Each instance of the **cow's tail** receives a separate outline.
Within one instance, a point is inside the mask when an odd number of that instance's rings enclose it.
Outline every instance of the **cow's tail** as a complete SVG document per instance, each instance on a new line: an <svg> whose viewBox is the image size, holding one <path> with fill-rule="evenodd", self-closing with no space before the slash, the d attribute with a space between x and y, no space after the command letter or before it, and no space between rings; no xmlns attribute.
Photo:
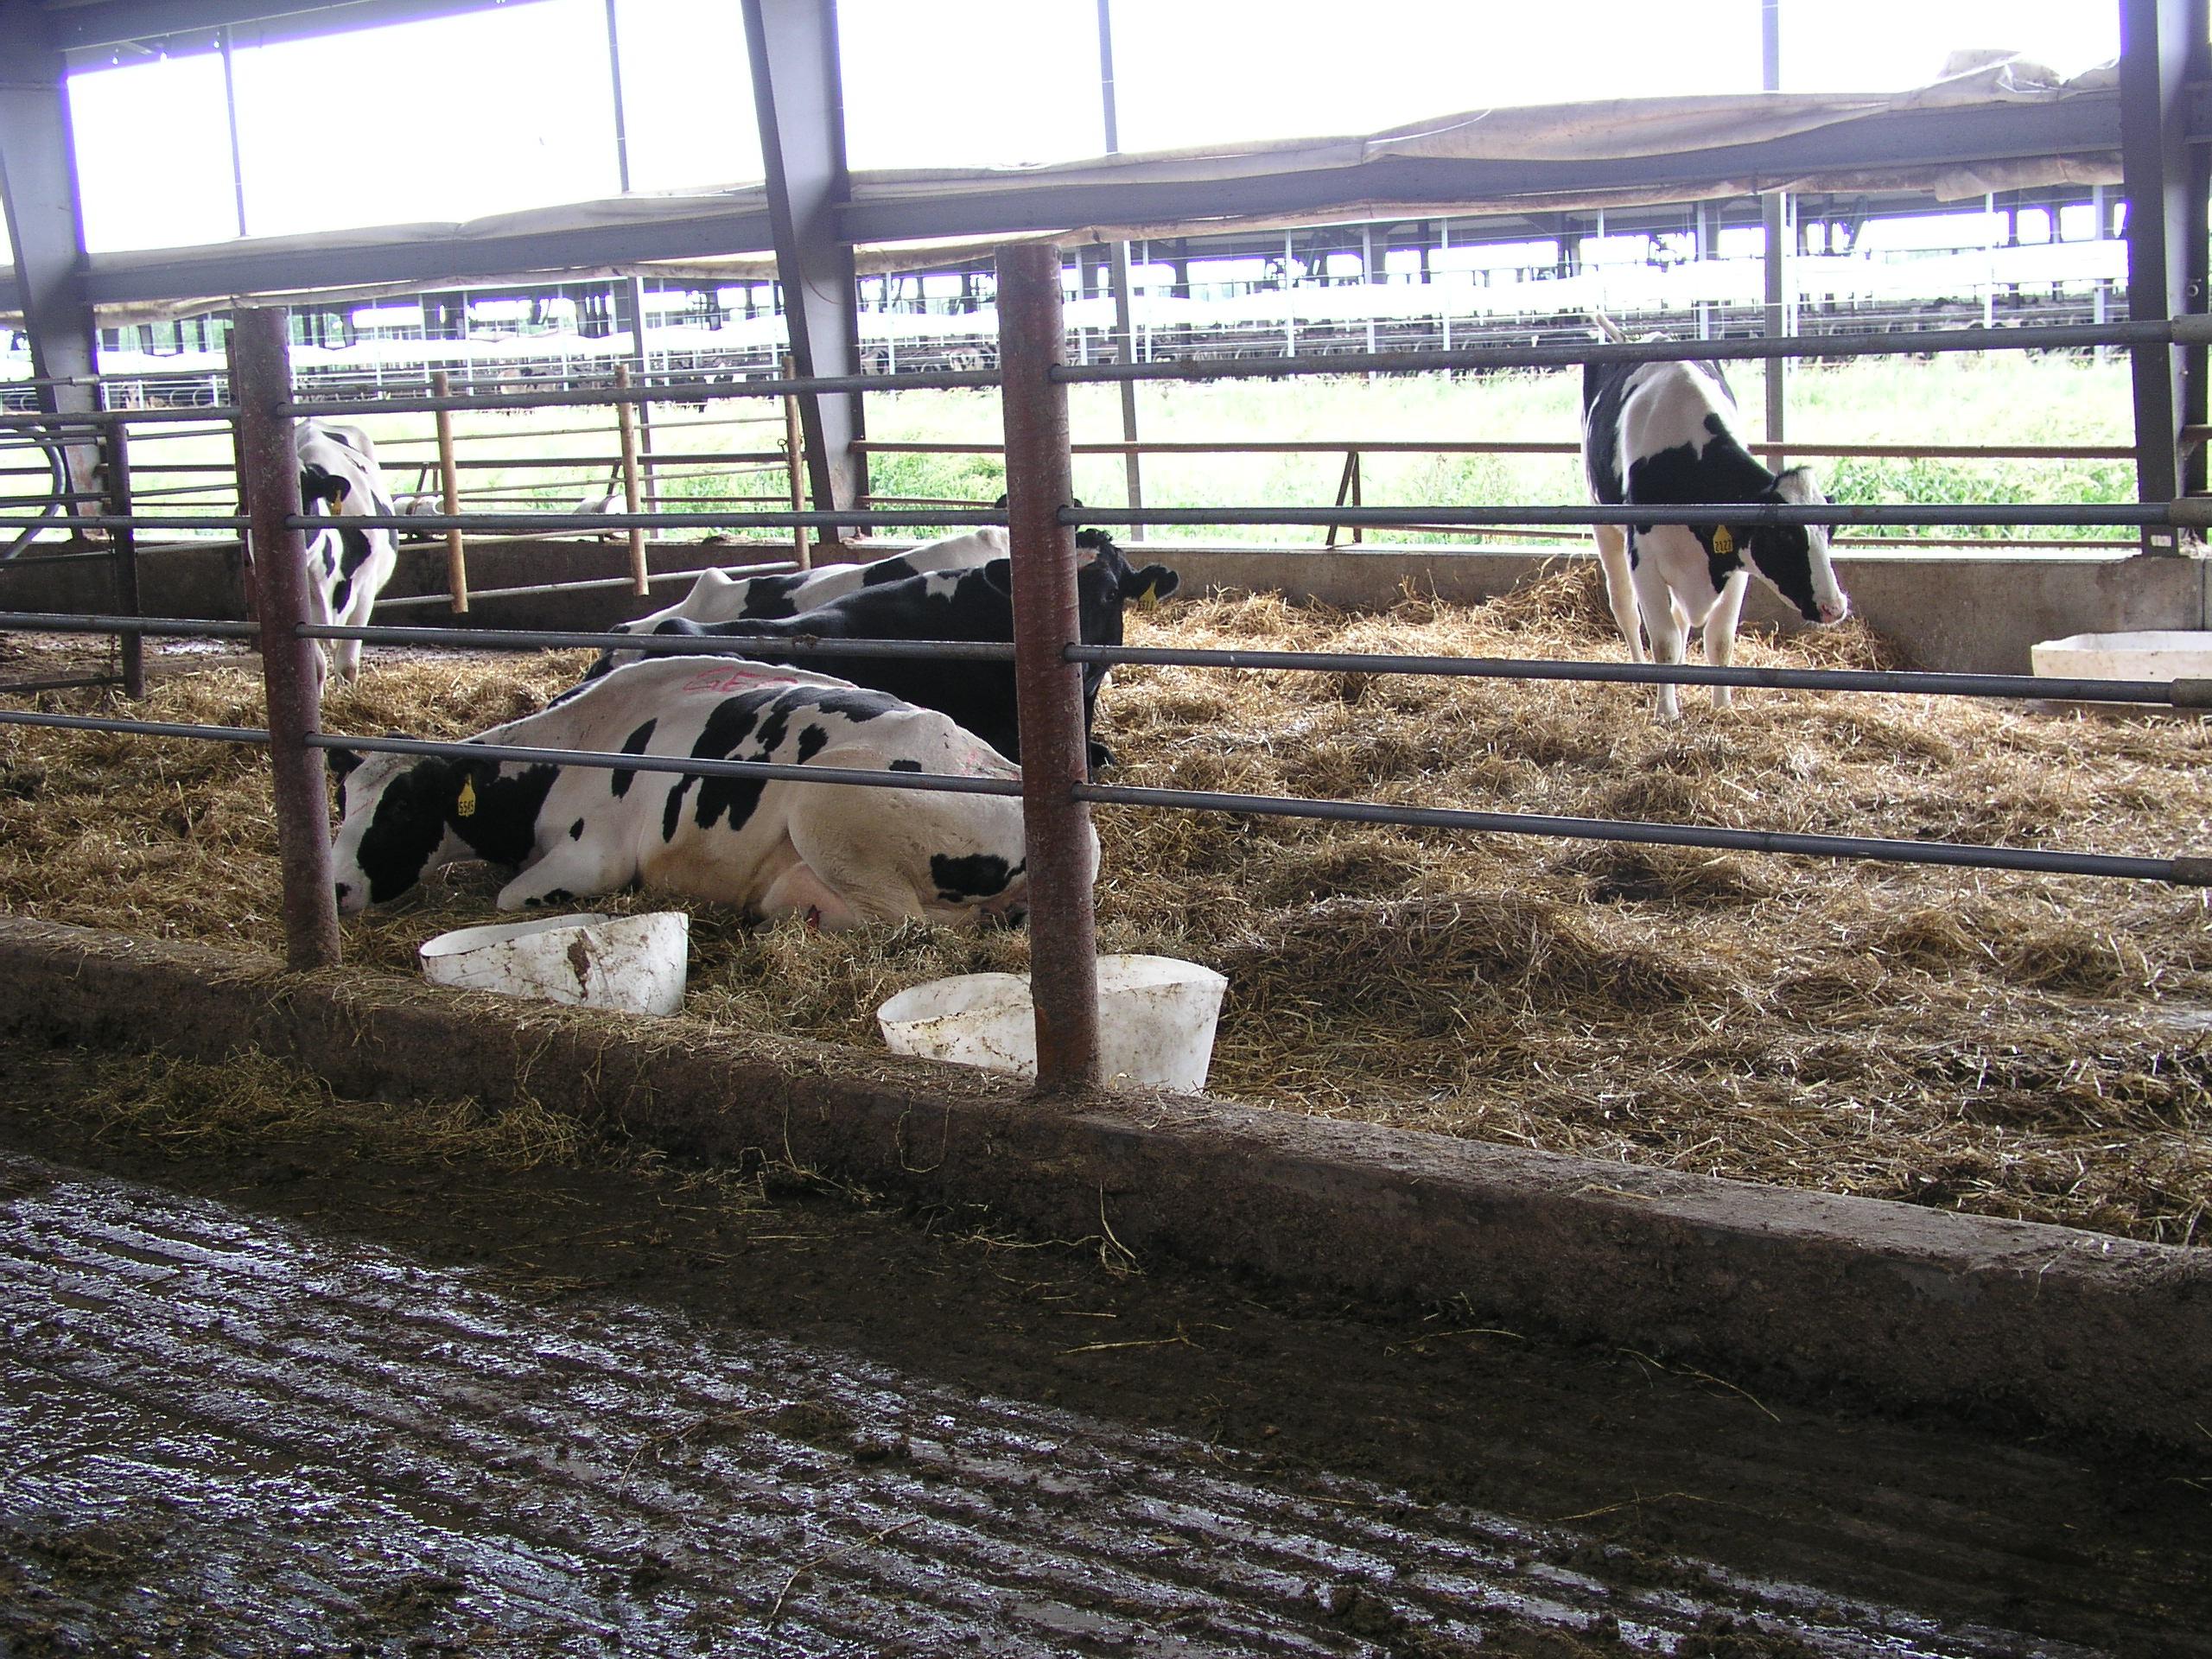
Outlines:
<svg viewBox="0 0 2212 1659"><path fill-rule="evenodd" d="M1627 333L1603 310L1593 307L1590 308L1589 314L1602 337L1615 343L1626 343L1630 338Z"/></svg>

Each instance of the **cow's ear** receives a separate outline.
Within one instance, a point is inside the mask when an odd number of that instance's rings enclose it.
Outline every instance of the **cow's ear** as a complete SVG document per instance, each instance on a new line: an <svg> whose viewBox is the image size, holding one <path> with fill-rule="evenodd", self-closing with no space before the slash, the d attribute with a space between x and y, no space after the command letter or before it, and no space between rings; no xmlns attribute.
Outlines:
<svg viewBox="0 0 2212 1659"><path fill-rule="evenodd" d="M1001 558L990 561L977 569L982 580L991 588L1011 597L1012 591L1010 559Z"/></svg>
<svg viewBox="0 0 2212 1659"><path fill-rule="evenodd" d="M1176 572L1164 565L1154 563L1131 573L1123 584L1122 596L1143 607L1148 607L1174 594L1179 587L1179 577Z"/></svg>
<svg viewBox="0 0 2212 1659"><path fill-rule="evenodd" d="M451 817L457 822L472 819L480 810L482 796L497 777L498 763L474 760L454 764L454 794L449 810Z"/></svg>
<svg viewBox="0 0 2212 1659"><path fill-rule="evenodd" d="M354 751L340 748L332 748L325 751L326 766L330 776L341 780L349 775L363 763L363 757Z"/></svg>

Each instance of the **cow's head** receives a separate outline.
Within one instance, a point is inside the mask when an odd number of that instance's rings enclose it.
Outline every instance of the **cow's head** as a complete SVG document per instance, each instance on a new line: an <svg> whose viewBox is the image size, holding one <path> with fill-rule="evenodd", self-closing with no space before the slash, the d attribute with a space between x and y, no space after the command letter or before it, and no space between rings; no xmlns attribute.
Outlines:
<svg viewBox="0 0 2212 1659"><path fill-rule="evenodd" d="M300 491L303 513L339 514L352 489L347 480L331 472L318 463L302 463L300 480Z"/></svg>
<svg viewBox="0 0 2212 1659"><path fill-rule="evenodd" d="M1841 621L1849 613L1849 602L1838 581L1830 561L1828 527L1820 525L1761 525L1729 531L1736 551L1745 556L1751 570L1777 591L1808 622L1823 625ZM1774 487L1759 498L1764 504L1822 506L1827 502L1810 469L1798 467L1778 475ZM1717 528L1711 546L1717 566L1725 556Z"/></svg>
<svg viewBox="0 0 2212 1659"><path fill-rule="evenodd" d="M378 753L362 758L343 750L332 750L327 761L337 778L340 825L331 852L338 908L349 914L400 896L413 887L429 870L457 860L481 855L462 833L463 821L474 815L498 769L489 762Z"/></svg>

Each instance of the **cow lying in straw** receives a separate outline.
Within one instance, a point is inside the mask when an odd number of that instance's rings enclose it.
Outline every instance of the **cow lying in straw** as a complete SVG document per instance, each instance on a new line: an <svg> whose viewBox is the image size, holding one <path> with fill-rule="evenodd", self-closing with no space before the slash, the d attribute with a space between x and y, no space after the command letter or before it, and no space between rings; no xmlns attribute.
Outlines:
<svg viewBox="0 0 2212 1659"><path fill-rule="evenodd" d="M636 886L734 906L766 920L798 915L830 929L913 918L956 925L1023 917L1027 885L1022 810L1019 798L461 758L374 754L360 760L333 752L342 781L334 862L339 908L349 913L404 894L431 868L475 858L518 869L496 900L503 911L575 899ZM820 674L726 658L671 658L619 669L541 713L490 729L470 742L1018 780L1018 767L944 715Z"/></svg>

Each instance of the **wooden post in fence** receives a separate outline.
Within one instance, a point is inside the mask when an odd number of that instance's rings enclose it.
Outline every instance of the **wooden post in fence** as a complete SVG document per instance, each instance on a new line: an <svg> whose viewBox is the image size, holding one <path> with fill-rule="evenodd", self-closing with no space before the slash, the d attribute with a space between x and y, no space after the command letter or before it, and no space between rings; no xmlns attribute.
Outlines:
<svg viewBox="0 0 2212 1659"><path fill-rule="evenodd" d="M442 512L449 516L459 512L457 474L450 410L441 407L435 413ZM469 607L468 585L463 532L456 529L447 531L448 573L452 612L465 614ZM442 399L450 395L450 375L442 369L432 373L433 395Z"/></svg>
<svg viewBox="0 0 2212 1659"><path fill-rule="evenodd" d="M640 493L638 461L637 408L626 400L617 404L623 492L626 512L635 514L640 511ZM644 530L636 527L628 532L631 572L634 594L643 596L650 593ZM614 368L615 387L625 390L632 386L632 371L627 364L617 364Z"/></svg>
<svg viewBox="0 0 2212 1659"><path fill-rule="evenodd" d="M785 425L785 454L787 464L789 500L792 512L805 511L805 498L803 482L803 440L799 405L796 393L786 392L783 399ZM793 556L798 569L804 572L811 568L810 540L804 526L793 526ZM795 359L787 353L781 359L780 372L786 380L795 376Z"/></svg>
<svg viewBox="0 0 2212 1659"><path fill-rule="evenodd" d="M255 307L235 312L232 346L242 486L250 521L249 543L266 696L288 964L297 970L336 965L340 955L329 835L329 809L323 753L304 741L319 731L319 645L297 632L309 615L305 536L285 521L302 513L293 419L277 411L291 397L287 314L278 308Z"/></svg>

